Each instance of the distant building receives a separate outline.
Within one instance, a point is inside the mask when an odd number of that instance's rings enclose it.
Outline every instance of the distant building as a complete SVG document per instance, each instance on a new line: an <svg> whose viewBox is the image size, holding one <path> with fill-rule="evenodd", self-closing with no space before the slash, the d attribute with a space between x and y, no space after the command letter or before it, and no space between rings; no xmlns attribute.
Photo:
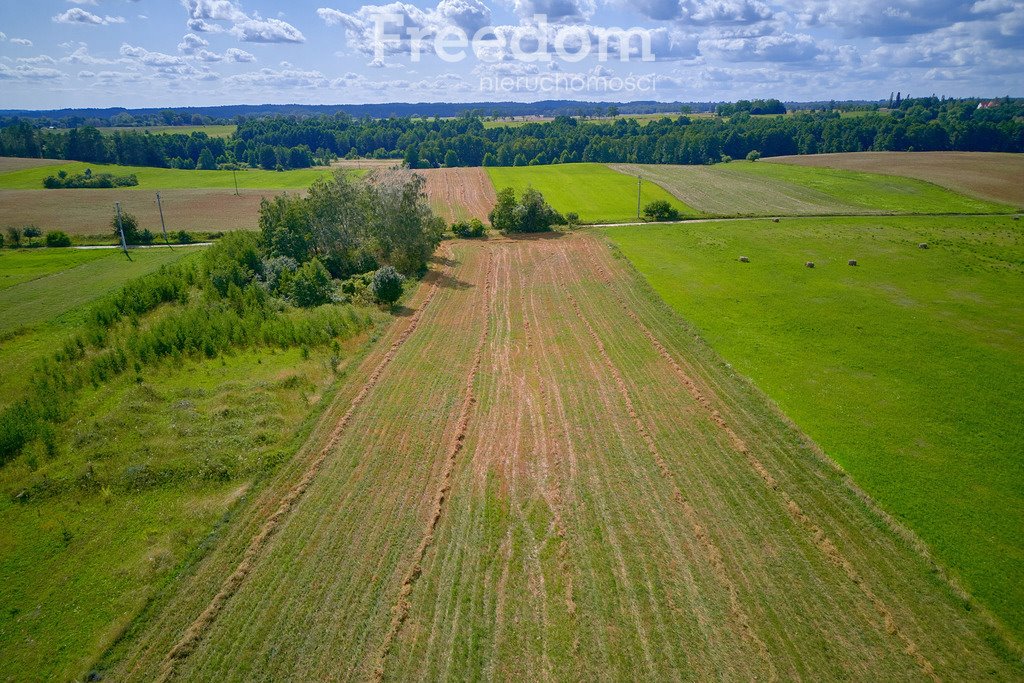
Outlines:
<svg viewBox="0 0 1024 683"><path fill-rule="evenodd" d="M999 106L999 101L995 100L985 101L979 102L977 109L988 109L995 108Z"/></svg>

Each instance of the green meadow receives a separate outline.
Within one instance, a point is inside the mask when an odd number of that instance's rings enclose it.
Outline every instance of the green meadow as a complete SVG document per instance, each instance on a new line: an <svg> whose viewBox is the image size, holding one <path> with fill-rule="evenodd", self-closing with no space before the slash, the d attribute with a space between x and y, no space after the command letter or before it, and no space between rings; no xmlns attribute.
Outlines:
<svg viewBox="0 0 1024 683"><path fill-rule="evenodd" d="M322 168L300 169L285 171L273 171L254 169L234 172L226 170L203 171L99 164L90 164L82 162L66 162L60 164L0 173L0 189L33 189L44 190L43 182L46 177L65 169L69 174L79 174L90 168L94 173L111 173L115 175L135 174L140 184L130 189L234 189L236 175L239 189L306 189L314 180L332 171Z"/></svg>
<svg viewBox="0 0 1024 683"><path fill-rule="evenodd" d="M530 186L540 191L551 205L563 214L575 211L583 223L606 223L637 221L637 179L615 171L602 164L585 163L519 167L488 167L487 171L496 190L511 186L518 194ZM696 211L674 197L661 187L651 182L643 182L641 190L640 204L644 206L655 200L667 200L684 216L696 216Z"/></svg>
<svg viewBox="0 0 1024 683"><path fill-rule="evenodd" d="M603 232L667 303L697 327L704 338L741 373L749 377L890 513L917 532L946 568L1021 640L1024 635L1024 559L1024 472L1020 458L1024 447L1024 232L1010 216L982 217L864 217L757 220L607 228ZM855 177L841 180L839 187L865 182Z"/></svg>

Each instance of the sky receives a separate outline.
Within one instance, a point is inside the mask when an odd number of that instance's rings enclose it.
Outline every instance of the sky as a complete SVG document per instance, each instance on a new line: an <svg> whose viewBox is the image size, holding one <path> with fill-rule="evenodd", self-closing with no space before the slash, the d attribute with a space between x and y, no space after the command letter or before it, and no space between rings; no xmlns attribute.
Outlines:
<svg viewBox="0 0 1024 683"><path fill-rule="evenodd" d="M339 0L0 0L0 108L129 107L207 106L220 104L529 101L556 99L615 101L721 101L774 97L785 101L886 100L890 93L960 97L1024 96L1024 0L416 0L371 4Z"/></svg>

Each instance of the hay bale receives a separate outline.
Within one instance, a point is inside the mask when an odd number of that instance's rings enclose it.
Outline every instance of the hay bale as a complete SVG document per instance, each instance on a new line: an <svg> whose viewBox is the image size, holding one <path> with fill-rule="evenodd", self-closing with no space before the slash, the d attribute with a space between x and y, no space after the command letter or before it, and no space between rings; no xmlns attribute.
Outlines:
<svg viewBox="0 0 1024 683"><path fill-rule="evenodd" d="M918 246L919 249L928 249L929 247L928 243L924 242L922 244L921 242Z"/></svg>
<svg viewBox="0 0 1024 683"><path fill-rule="evenodd" d="M805 263L805 266L808 268L813 268L815 267L815 263L813 261L809 261Z"/></svg>
<svg viewBox="0 0 1024 683"><path fill-rule="evenodd" d="M738 260L743 263L749 263L750 261L749 257L745 256L740 256Z"/></svg>
<svg viewBox="0 0 1024 683"><path fill-rule="evenodd" d="M852 259L848 261L848 265L851 266L857 266L858 264L857 260Z"/></svg>
<svg viewBox="0 0 1024 683"><path fill-rule="evenodd" d="M777 218L773 218L772 221L774 223L779 223L780 221L780 219L776 217Z"/></svg>

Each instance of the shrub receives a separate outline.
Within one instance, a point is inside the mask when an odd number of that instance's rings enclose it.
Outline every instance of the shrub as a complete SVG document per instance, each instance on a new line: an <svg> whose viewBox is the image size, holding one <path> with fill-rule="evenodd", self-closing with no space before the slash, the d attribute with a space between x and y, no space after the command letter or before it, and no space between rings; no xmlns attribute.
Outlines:
<svg viewBox="0 0 1024 683"><path fill-rule="evenodd" d="M643 210L643 214L648 220L655 221L666 221L677 220L679 217L679 211L666 200L655 200L646 205Z"/></svg>
<svg viewBox="0 0 1024 683"><path fill-rule="evenodd" d="M292 299L296 305L306 308L325 304L331 301L334 288L333 281L328 271L318 259L315 258L299 267L295 272L291 282Z"/></svg>
<svg viewBox="0 0 1024 683"><path fill-rule="evenodd" d="M5 240L3 234L0 234L0 249L2 249L5 245Z"/></svg>
<svg viewBox="0 0 1024 683"><path fill-rule="evenodd" d="M390 305L395 303L402 296L404 277L391 266L384 266L376 271L371 282L371 289L376 300L380 303Z"/></svg>
<svg viewBox="0 0 1024 683"><path fill-rule="evenodd" d="M565 215L566 222L568 226L573 228L578 226L580 221L579 216L576 212L570 212Z"/></svg>
<svg viewBox="0 0 1024 683"><path fill-rule="evenodd" d="M7 235L10 242L10 248L17 248L21 246L21 243L23 234L21 229L12 226L7 228Z"/></svg>
<svg viewBox="0 0 1024 683"><path fill-rule="evenodd" d="M46 234L45 241L47 247L70 247L72 243L70 238L64 231L52 231Z"/></svg>
<svg viewBox="0 0 1024 683"><path fill-rule="evenodd" d="M475 218L469 221L460 221L452 224L452 231L456 236L464 238L473 238L482 237L486 234L486 229L483 223L478 219Z"/></svg>
<svg viewBox="0 0 1024 683"><path fill-rule="evenodd" d="M28 239L28 246L37 246L34 241L37 238L41 237L42 233L40 229L34 226L25 227L23 233L24 237Z"/></svg>
<svg viewBox="0 0 1024 683"><path fill-rule="evenodd" d="M176 242L179 244L190 244L194 242L194 239L191 234L184 230L179 230L175 235Z"/></svg>
<svg viewBox="0 0 1024 683"><path fill-rule="evenodd" d="M126 211L121 211L121 225L123 229L125 242L130 245L139 244L143 244L143 231L140 230L137 218L132 214ZM120 238L117 214L115 213L111 220L111 227L116 237ZM152 236L150 232L149 242L152 242Z"/></svg>
<svg viewBox="0 0 1024 683"><path fill-rule="evenodd" d="M746 156L746 160L753 162L759 160L761 157L761 153L757 150L751 150Z"/></svg>

